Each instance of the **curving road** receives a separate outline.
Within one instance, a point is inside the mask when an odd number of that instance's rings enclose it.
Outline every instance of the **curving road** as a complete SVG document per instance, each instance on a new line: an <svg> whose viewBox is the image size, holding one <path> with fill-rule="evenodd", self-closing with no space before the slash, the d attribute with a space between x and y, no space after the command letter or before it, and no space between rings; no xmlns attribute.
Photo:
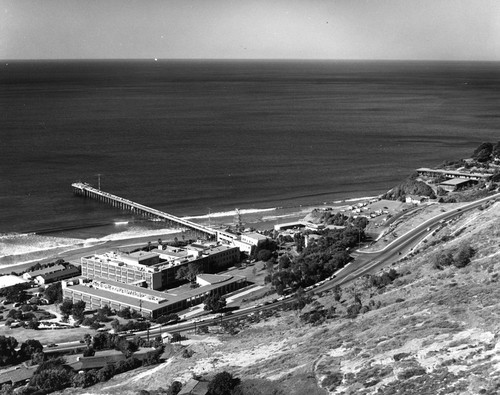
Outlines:
<svg viewBox="0 0 500 395"><path fill-rule="evenodd" d="M429 219L395 240L381 250L374 252L356 251L354 260L345 267L336 273L332 279L306 292L312 293L328 291L338 285L344 285L362 276L373 272L390 265L410 253L415 246L425 237L439 227L442 223L479 207L489 201L497 201L500 197L500 192L443 213ZM253 313L276 308L288 302L288 298L266 304L248 307L237 311L230 315L204 319L172 325L157 326L147 331L141 331L126 335L129 337L138 336L151 339L166 332L184 332L194 330L201 325L217 325L223 322L245 317ZM81 347L81 344L72 343L62 344L50 349L45 348L45 352L66 350Z"/></svg>

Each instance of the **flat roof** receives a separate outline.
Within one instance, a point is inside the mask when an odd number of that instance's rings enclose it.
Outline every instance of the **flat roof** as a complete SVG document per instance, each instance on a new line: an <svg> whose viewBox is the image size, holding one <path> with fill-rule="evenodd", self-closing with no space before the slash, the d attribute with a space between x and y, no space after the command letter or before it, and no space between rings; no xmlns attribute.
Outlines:
<svg viewBox="0 0 500 395"><path fill-rule="evenodd" d="M204 251L204 253L209 255L217 253L226 251L228 250L237 249L237 247L224 245L218 245L220 246L215 246L208 249L209 250Z"/></svg>
<svg viewBox="0 0 500 395"><path fill-rule="evenodd" d="M223 282L230 280L233 276L229 275L225 275L205 274L198 274L197 277L211 284L215 284Z"/></svg>
<svg viewBox="0 0 500 395"><path fill-rule="evenodd" d="M67 277L79 276L81 273L80 268L73 266L69 267L64 269L65 270L44 274L46 275L40 275L45 279L43 280L48 280L56 278L58 278L61 276L69 276Z"/></svg>
<svg viewBox="0 0 500 395"><path fill-rule="evenodd" d="M141 260L153 258L159 256L157 253L144 251L140 250L141 251L137 251L127 254L122 254L122 256L127 257L131 257L136 258L140 261Z"/></svg>
<svg viewBox="0 0 500 395"><path fill-rule="evenodd" d="M113 280L99 281L95 280L84 285L83 284L69 285L66 288L79 292L122 303L135 308L140 308L151 311L206 293L216 289L223 285L246 280L246 277L235 275L233 276L218 276L227 278L213 284L192 289L183 287L172 289L167 292L156 291L148 288L143 288L129 284L112 281ZM157 300L148 300L147 295Z"/></svg>
<svg viewBox="0 0 500 395"><path fill-rule="evenodd" d="M431 172L445 174L451 174L459 176L474 177L480 177L482 178L489 177L493 174L486 173L482 173L462 172L453 170L437 169L423 168L419 168L418 167L417 172Z"/></svg>
<svg viewBox="0 0 500 395"><path fill-rule="evenodd" d="M255 232L250 232L252 233L246 233L242 234L242 236L248 237L259 240L263 240L267 239L267 237L259 233Z"/></svg>
<svg viewBox="0 0 500 395"><path fill-rule="evenodd" d="M454 186L462 184L471 182L472 181L468 179L458 178L454 178L440 183L440 185L449 185Z"/></svg>
<svg viewBox="0 0 500 395"><path fill-rule="evenodd" d="M43 275L48 273L52 273L57 271L61 271L65 269L65 266L61 265L54 265L54 266L46 268L28 272L25 273L28 274L32 277L35 277L39 275Z"/></svg>
<svg viewBox="0 0 500 395"><path fill-rule="evenodd" d="M28 282L29 281L24 279L24 278L12 275L3 275L5 276L0 276L0 289L2 288L6 288L14 285Z"/></svg>
<svg viewBox="0 0 500 395"><path fill-rule="evenodd" d="M140 298L133 297L128 295L114 292L104 289L92 287L88 285L77 284L75 285L67 286L68 289L85 294L105 299L112 301L116 301L134 308L142 308L146 310L152 311L164 306L166 304L160 304L147 301Z"/></svg>

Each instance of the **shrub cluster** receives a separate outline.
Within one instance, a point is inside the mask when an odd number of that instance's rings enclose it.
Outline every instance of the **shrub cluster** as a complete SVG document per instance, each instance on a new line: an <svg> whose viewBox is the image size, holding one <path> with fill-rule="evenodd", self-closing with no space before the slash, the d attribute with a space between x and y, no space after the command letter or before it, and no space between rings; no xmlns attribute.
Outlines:
<svg viewBox="0 0 500 395"><path fill-rule="evenodd" d="M434 267L441 270L445 267L453 265L458 268L462 268L468 265L475 253L475 250L468 244L462 244L454 254L450 251L443 251L437 254L434 258L432 263Z"/></svg>
<svg viewBox="0 0 500 395"><path fill-rule="evenodd" d="M288 289L294 291L301 287L306 287L325 279L330 276L336 271L345 266L351 259L347 250L357 245L365 237L363 229L360 227L349 226L344 229L325 230L315 242L312 242L301 252L299 256L291 261L281 262L277 270L273 272L270 279L278 294L282 294Z"/></svg>

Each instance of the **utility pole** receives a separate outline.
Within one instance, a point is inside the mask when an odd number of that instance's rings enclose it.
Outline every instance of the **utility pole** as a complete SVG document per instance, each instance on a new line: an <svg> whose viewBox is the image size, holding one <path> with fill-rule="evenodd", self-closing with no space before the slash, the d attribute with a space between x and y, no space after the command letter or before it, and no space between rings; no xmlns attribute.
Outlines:
<svg viewBox="0 0 500 395"><path fill-rule="evenodd" d="M100 184L101 186L101 174L99 173L97 174L98 178L98 187L99 191L101 189Z"/></svg>

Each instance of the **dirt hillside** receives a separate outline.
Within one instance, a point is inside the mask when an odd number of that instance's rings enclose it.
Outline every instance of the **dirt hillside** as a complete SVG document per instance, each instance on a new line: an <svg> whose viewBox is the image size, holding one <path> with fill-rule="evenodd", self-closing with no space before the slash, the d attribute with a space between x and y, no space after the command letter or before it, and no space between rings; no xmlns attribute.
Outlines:
<svg viewBox="0 0 500 395"><path fill-rule="evenodd" d="M270 317L257 317L234 324L236 334L210 335L205 337L191 336L192 340L183 343L176 355L163 364L151 368L117 376L108 382L85 390L68 389L65 393L136 394L141 390L151 391L167 387L174 379L184 383L194 375L208 379L215 373L227 370L244 381L257 380L264 395L266 386L280 389L282 394L421 394L500 394L500 345L499 340L500 288L498 282L500 270L500 203L488 207L466 214L443 227L419 247L415 255L391 266L399 274L389 285L378 286L369 278L364 278L341 290L340 300L333 292L314 296L315 301L302 310L277 311ZM463 246L471 247L474 252L469 263L463 267L452 265L436 268L436 256L445 252L455 256ZM194 353L189 359L182 356L182 348L192 349Z"/></svg>

